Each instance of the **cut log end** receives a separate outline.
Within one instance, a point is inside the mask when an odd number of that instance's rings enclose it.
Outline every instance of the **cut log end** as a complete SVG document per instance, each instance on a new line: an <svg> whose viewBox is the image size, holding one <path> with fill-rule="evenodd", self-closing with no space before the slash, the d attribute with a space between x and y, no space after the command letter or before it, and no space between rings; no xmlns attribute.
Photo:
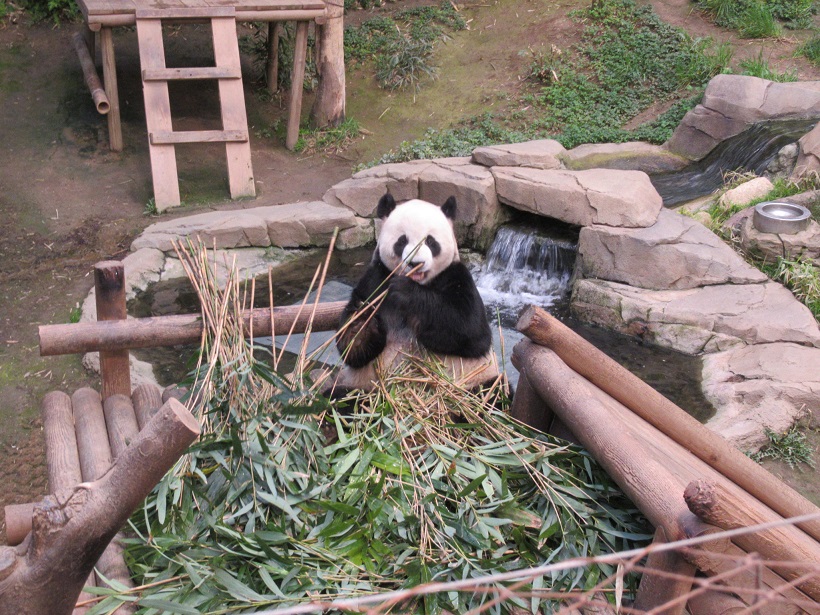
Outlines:
<svg viewBox="0 0 820 615"><path fill-rule="evenodd" d="M190 411L180 402L176 398L171 398L166 401L168 416L179 423L193 435L198 436L201 430L200 424Z"/></svg>
<svg viewBox="0 0 820 615"><path fill-rule="evenodd" d="M689 483L684 492L684 499L691 512L701 518L709 517L709 512L713 509L716 499L716 493L714 485L702 480L697 480Z"/></svg>

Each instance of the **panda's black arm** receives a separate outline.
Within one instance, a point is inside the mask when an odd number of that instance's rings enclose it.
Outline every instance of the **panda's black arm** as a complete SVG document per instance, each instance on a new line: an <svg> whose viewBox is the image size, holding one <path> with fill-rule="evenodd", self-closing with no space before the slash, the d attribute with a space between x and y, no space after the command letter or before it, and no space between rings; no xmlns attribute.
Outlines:
<svg viewBox="0 0 820 615"><path fill-rule="evenodd" d="M371 264L352 292L351 297L340 318L340 331L336 341L338 350L346 363L355 368L363 367L376 358L385 349L387 333L377 309L362 307L388 288L385 282L389 275L389 271L377 257ZM352 322L348 323L356 313L360 313Z"/></svg>
<svg viewBox="0 0 820 615"><path fill-rule="evenodd" d="M492 335L481 298L470 273L462 263L453 263L427 285L421 285L404 276L391 279L388 305L405 314L407 323L415 333L418 340L424 347L433 352L470 358L477 358L486 354L492 345Z"/></svg>

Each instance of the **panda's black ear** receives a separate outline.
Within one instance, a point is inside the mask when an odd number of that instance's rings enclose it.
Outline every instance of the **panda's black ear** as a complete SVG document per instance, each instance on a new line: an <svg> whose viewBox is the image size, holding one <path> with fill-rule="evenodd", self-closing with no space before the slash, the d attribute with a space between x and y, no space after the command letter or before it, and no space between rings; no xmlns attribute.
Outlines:
<svg viewBox="0 0 820 615"><path fill-rule="evenodd" d="M442 211L447 218L454 220L456 215L456 211L457 207L456 200L454 196L450 196L441 207Z"/></svg>
<svg viewBox="0 0 820 615"><path fill-rule="evenodd" d="M385 218L393 211L396 206L395 200L391 194L387 193L379 200L377 207L377 216L381 219Z"/></svg>

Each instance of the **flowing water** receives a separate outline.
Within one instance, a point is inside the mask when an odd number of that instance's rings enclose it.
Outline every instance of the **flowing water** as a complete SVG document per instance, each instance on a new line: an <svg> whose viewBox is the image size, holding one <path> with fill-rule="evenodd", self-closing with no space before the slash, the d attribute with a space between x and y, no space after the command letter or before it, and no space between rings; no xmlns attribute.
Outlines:
<svg viewBox="0 0 820 615"><path fill-rule="evenodd" d="M775 156L785 145L795 142L813 128L817 120L802 119L765 122L756 124L742 133L724 141L702 160L691 165L680 171L651 176L651 181L663 199L664 205L669 206L676 205L713 192L723 184L723 177L726 172L735 171L750 171L759 175L766 169Z"/></svg>

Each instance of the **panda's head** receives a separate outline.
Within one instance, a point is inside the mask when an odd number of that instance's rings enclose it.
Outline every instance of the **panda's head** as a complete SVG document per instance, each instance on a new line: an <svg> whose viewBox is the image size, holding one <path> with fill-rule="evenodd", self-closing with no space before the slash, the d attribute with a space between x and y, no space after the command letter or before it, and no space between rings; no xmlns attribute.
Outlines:
<svg viewBox="0 0 820 615"><path fill-rule="evenodd" d="M377 243L378 253L383 263L388 269L407 274L415 281L421 284L429 283L452 263L459 260L458 249L452 223L456 213L456 200L451 195L441 207L419 199L414 199L398 205L390 194L386 194L378 202L377 215L383 222Z"/></svg>

